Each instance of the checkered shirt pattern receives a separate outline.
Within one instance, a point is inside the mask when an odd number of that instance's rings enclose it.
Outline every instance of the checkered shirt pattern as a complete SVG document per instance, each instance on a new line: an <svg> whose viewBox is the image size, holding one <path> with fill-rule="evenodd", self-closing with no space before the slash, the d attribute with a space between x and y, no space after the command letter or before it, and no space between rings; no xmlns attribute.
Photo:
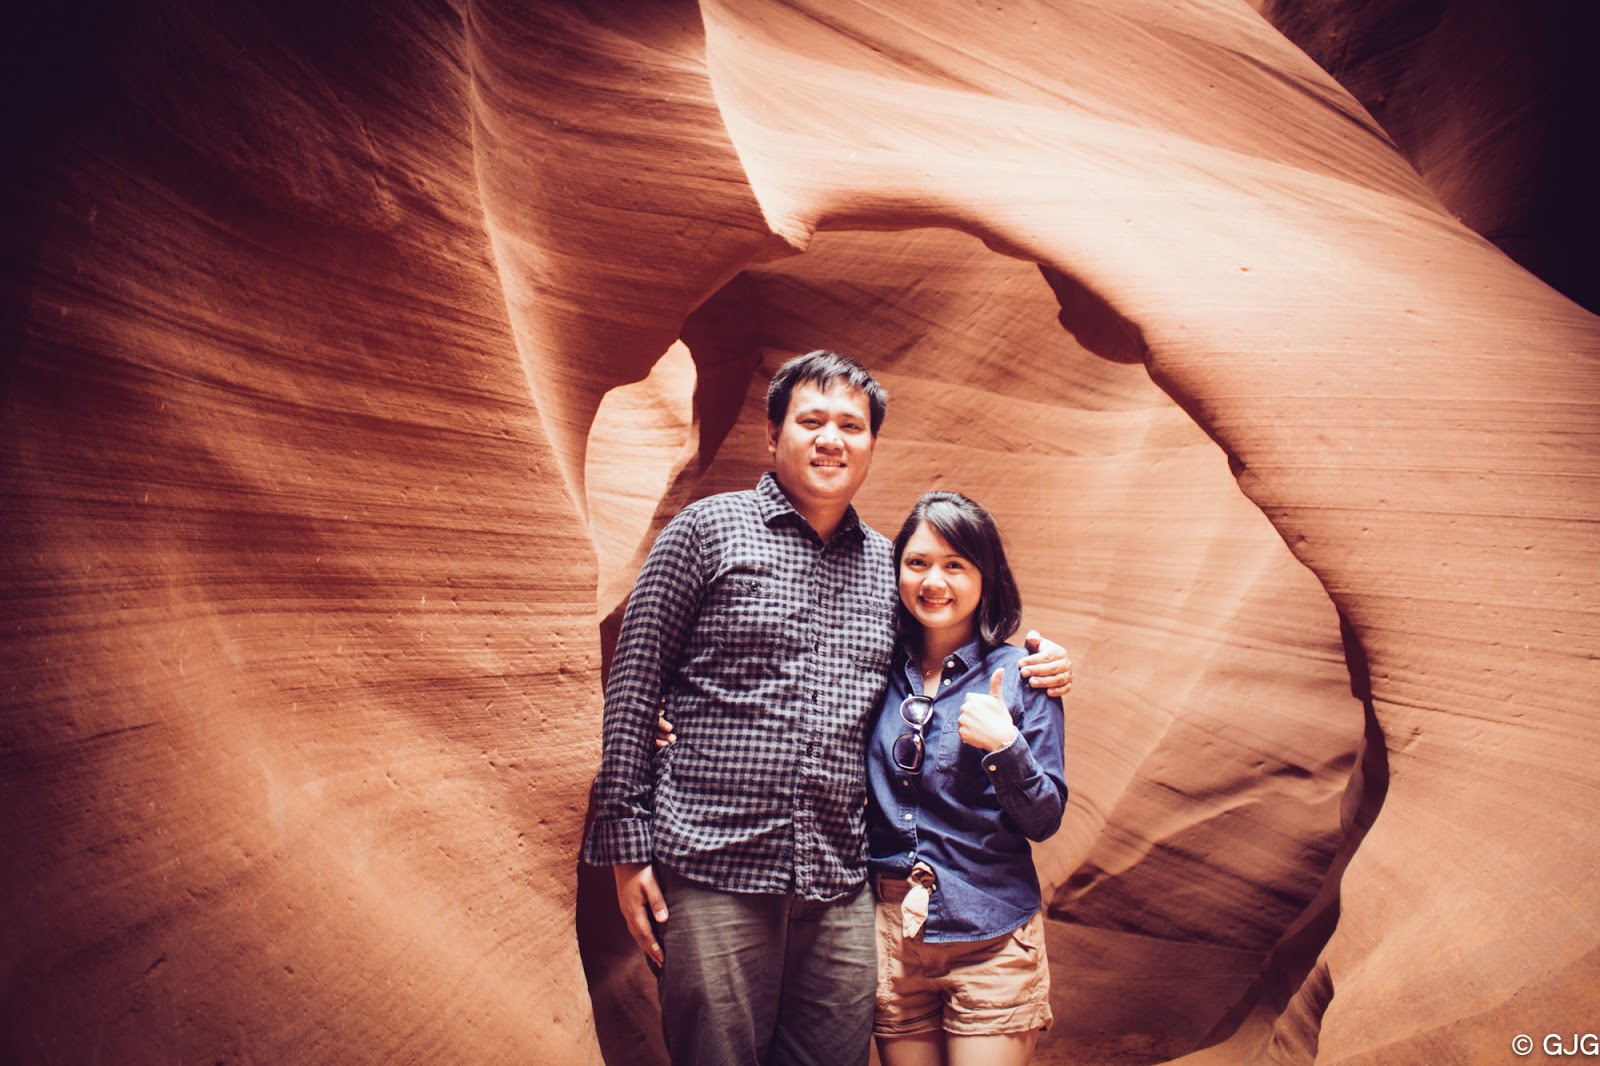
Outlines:
<svg viewBox="0 0 1600 1066"><path fill-rule="evenodd" d="M786 893L813 900L836 900L864 883L865 735L884 688L893 645L895 586L889 542L850 511L826 545L793 508L770 472L751 490L709 497L688 506L667 525L654 544L629 600L606 690L600 767L593 798L594 818L584 845L584 860L595 865L655 861L724 891ZM657 752L652 739L658 706L673 724L677 742Z"/></svg>

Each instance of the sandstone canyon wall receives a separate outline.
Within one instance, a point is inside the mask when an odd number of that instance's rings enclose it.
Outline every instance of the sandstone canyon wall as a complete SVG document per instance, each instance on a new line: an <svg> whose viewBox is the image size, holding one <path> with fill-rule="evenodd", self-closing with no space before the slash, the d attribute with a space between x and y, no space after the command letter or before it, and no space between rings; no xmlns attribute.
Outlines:
<svg viewBox="0 0 1600 1066"><path fill-rule="evenodd" d="M1596 291L1577 254L1594 208L1548 159L1582 128L1562 67L1534 61L1568 23L1519 36L1509 3L1465 23L1425 4L685 2L81 5L20 15L8 56L4 426L4 979L0 1056L15 1062L658 1062L649 979L615 920L608 879L575 863L598 738L605 646L653 530L687 499L749 485L764 467L760 396L779 361L819 345L858 354L894 397L861 511L882 530L927 486L969 491L1002 520L1033 625L1070 646L1080 679L1067 703L1071 805L1062 833L1041 848L1058 1014L1041 1062L1503 1062L1515 1033L1589 1032L1600 996L1596 740L1600 321L1577 304ZM1523 72L1451 97L1445 88L1489 58ZM1548 222L1551 198L1573 204L1571 228Z"/></svg>

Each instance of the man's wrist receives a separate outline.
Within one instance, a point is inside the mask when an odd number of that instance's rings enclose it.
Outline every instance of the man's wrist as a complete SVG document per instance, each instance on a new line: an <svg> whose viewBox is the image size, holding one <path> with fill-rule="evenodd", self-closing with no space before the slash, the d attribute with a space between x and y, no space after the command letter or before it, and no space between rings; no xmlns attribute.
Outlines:
<svg viewBox="0 0 1600 1066"><path fill-rule="evenodd" d="M587 864L594 866L618 866L626 864L647 865L653 860L653 843L649 825L641 821L628 820L624 821L597 821L592 824L583 848L582 857Z"/></svg>

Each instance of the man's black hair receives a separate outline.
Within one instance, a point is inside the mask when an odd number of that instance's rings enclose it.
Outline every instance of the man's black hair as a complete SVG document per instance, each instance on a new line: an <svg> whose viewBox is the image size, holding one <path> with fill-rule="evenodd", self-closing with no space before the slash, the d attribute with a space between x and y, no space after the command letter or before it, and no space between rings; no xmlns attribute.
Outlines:
<svg viewBox="0 0 1600 1066"><path fill-rule="evenodd" d="M867 369L851 357L827 349L821 349L790 359L782 365L772 379L767 395L767 417L769 423L781 426L786 418L794 388L801 383L809 383L824 391L841 382L853 390L863 392L868 400L872 435L876 437L886 414L888 394Z"/></svg>

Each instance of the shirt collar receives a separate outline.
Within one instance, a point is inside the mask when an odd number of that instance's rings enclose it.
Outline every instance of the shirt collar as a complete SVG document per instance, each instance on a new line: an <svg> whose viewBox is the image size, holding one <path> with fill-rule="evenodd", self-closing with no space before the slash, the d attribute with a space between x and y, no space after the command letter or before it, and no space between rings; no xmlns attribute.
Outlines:
<svg viewBox="0 0 1600 1066"><path fill-rule="evenodd" d="M983 656L979 641L976 637L951 653L946 655L941 664L941 674L947 673L952 677L959 677L982 662ZM911 673L912 656L903 652L903 660L900 668L908 681L914 687L918 676ZM952 662L956 663L953 668L945 665Z"/></svg>
<svg viewBox="0 0 1600 1066"><path fill-rule="evenodd" d="M976 637L945 657L944 663L956 662L952 673L958 675L963 673L980 663L983 657L978 639Z"/></svg>
<svg viewBox="0 0 1600 1066"><path fill-rule="evenodd" d="M770 527L779 519L786 515L793 515L793 520L804 523L804 519L795 509L777 482L775 474L769 471L762 476L756 488L756 497L760 516L763 522ZM857 513L852 503L848 508L835 532L835 537L842 535L858 539L864 536Z"/></svg>

